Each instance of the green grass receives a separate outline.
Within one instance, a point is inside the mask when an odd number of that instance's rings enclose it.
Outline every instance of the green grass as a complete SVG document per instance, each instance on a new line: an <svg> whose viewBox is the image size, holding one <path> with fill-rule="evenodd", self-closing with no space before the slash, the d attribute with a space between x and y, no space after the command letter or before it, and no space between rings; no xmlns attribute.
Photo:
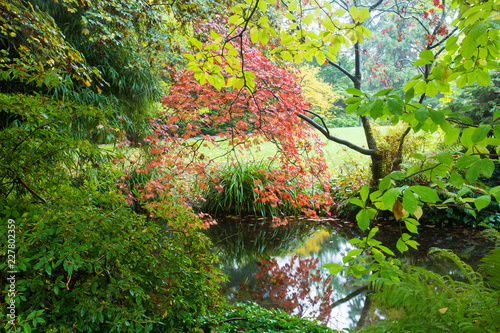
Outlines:
<svg viewBox="0 0 500 333"><path fill-rule="evenodd" d="M323 149L330 171L334 172L345 164L357 164L368 167L369 157L360 154L340 144L330 141L323 137L320 137L326 145ZM253 160L258 161L274 155L276 152L276 148L274 144L270 142L264 142L258 146L245 151L244 155L237 154L238 158L242 160ZM363 129L362 127L350 127L348 128L335 128L330 130L333 135L361 146L366 146L366 141ZM221 142L217 148L210 144L200 148L200 152L212 158L215 158L224 154L227 150L228 145L227 142Z"/></svg>

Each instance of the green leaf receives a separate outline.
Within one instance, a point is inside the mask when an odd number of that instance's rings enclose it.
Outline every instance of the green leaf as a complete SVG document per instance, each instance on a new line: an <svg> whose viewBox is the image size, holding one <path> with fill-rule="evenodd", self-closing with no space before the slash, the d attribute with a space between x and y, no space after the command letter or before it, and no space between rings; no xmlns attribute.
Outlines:
<svg viewBox="0 0 500 333"><path fill-rule="evenodd" d="M394 204L400 193L400 188L391 188L383 194L382 198L382 202L383 202L385 207L390 208L392 208Z"/></svg>
<svg viewBox="0 0 500 333"><path fill-rule="evenodd" d="M350 198L349 201L350 203L358 206L362 208L364 208L364 206L365 206L363 201L362 201L358 198Z"/></svg>
<svg viewBox="0 0 500 333"><path fill-rule="evenodd" d="M325 63L326 59L326 57L323 51L318 51L315 56L316 58L317 63L322 65L323 64Z"/></svg>
<svg viewBox="0 0 500 333"><path fill-rule="evenodd" d="M476 80L478 84L484 87L485 87L489 86L491 82L491 78L488 73L480 69L479 69L474 72L478 75L476 75Z"/></svg>
<svg viewBox="0 0 500 333"><path fill-rule="evenodd" d="M336 275L337 274L342 270L344 266L336 263L326 263L328 264L324 264L323 267L330 270L330 274Z"/></svg>
<svg viewBox="0 0 500 333"><path fill-rule="evenodd" d="M346 107L346 112L347 114L355 112L359 106L359 104L362 102L356 102L358 103L350 104Z"/></svg>
<svg viewBox="0 0 500 333"><path fill-rule="evenodd" d="M457 160L456 165L455 163L456 168L461 169L467 168L468 167L477 161L478 161L479 157L476 156L466 155Z"/></svg>
<svg viewBox="0 0 500 333"><path fill-rule="evenodd" d="M396 115L402 115L403 113L404 107L404 103L400 100L399 100L392 98L388 98L387 102L388 110L391 114Z"/></svg>
<svg viewBox="0 0 500 333"><path fill-rule="evenodd" d="M442 125L445 121L445 116L442 112L430 109L429 108L429 113L430 117L435 124Z"/></svg>
<svg viewBox="0 0 500 333"><path fill-rule="evenodd" d="M426 59L432 62L435 58L433 52L429 50L425 50L421 52L420 53L419 55L421 59Z"/></svg>
<svg viewBox="0 0 500 333"><path fill-rule="evenodd" d="M449 179L450 184L458 188L459 188L463 185L464 181L463 177L457 172L455 171L453 171L450 176L450 181Z"/></svg>
<svg viewBox="0 0 500 333"><path fill-rule="evenodd" d="M368 197L369 193L369 187L367 185L363 185L361 189L360 190L360 194L362 202L365 203Z"/></svg>
<svg viewBox="0 0 500 333"><path fill-rule="evenodd" d="M445 144L448 145L455 143L458 139L460 135L461 131L461 129L459 128L453 128L446 131L446 133L444 139Z"/></svg>
<svg viewBox="0 0 500 333"><path fill-rule="evenodd" d="M466 36L462 42L462 44L460 50L461 55L466 59L468 59L472 57L477 50L477 44L475 40L474 40L472 36L468 35L469 36Z"/></svg>
<svg viewBox="0 0 500 333"><path fill-rule="evenodd" d="M369 215L367 209L362 209L356 216L356 218L358 225L359 228L364 231L365 230L369 227L370 223L370 220Z"/></svg>
<svg viewBox="0 0 500 333"><path fill-rule="evenodd" d="M390 175L387 175L380 181L379 186L379 190L382 191L387 190L385 189L389 188L389 187L391 183L391 179Z"/></svg>
<svg viewBox="0 0 500 333"><path fill-rule="evenodd" d="M487 136L491 128L489 125L483 125L481 126L475 130L471 137L471 139L473 143L477 143L485 139Z"/></svg>
<svg viewBox="0 0 500 333"><path fill-rule="evenodd" d="M258 5L261 11L264 13L267 11L267 5L266 1L259 1Z"/></svg>
<svg viewBox="0 0 500 333"><path fill-rule="evenodd" d="M361 23L367 19L370 15L370 13L368 9L366 8L361 8L363 9L359 10L359 23Z"/></svg>
<svg viewBox="0 0 500 333"><path fill-rule="evenodd" d="M427 108L420 108L415 111L415 118L421 123L425 123L429 116L429 112L428 112Z"/></svg>
<svg viewBox="0 0 500 333"><path fill-rule="evenodd" d="M189 37L189 41L195 46L199 49L201 50L203 49L203 45L200 41L193 37Z"/></svg>
<svg viewBox="0 0 500 333"><path fill-rule="evenodd" d="M396 246L398 250L402 253L408 250L409 249L407 245L401 240L403 239L398 239Z"/></svg>
<svg viewBox="0 0 500 333"><path fill-rule="evenodd" d="M417 226L410 222L406 220L403 222L405 222L406 228L407 228L409 232L414 233L418 233L418 230Z"/></svg>
<svg viewBox="0 0 500 333"><path fill-rule="evenodd" d="M486 23L481 22L474 25L474 26L469 33L472 38L476 40L479 37L485 33L487 29L487 27Z"/></svg>
<svg viewBox="0 0 500 333"><path fill-rule="evenodd" d="M352 104L357 103L363 100L365 98L361 97L351 97L347 99L343 102L346 104Z"/></svg>
<svg viewBox="0 0 500 333"><path fill-rule="evenodd" d="M358 7L352 6L349 10L349 12L352 18L355 20L358 18L359 12L357 8Z"/></svg>
<svg viewBox="0 0 500 333"><path fill-rule="evenodd" d="M408 213L413 214L417 208L417 200L415 196L411 190L407 188L404 192L403 195L403 207Z"/></svg>
<svg viewBox="0 0 500 333"><path fill-rule="evenodd" d="M410 189L419 196L421 200L425 202L434 203L440 200L435 189L430 188L425 186L412 186L408 188Z"/></svg>
<svg viewBox="0 0 500 333"><path fill-rule="evenodd" d="M491 200L491 197L488 195L484 195L475 199L474 204L477 210L479 211L486 207L490 204Z"/></svg>
<svg viewBox="0 0 500 333"><path fill-rule="evenodd" d="M384 89L379 91L372 96L378 97L381 96L386 96L394 90L391 88L387 88L389 89Z"/></svg>
<svg viewBox="0 0 500 333"><path fill-rule="evenodd" d="M438 90L436 85L434 81L431 81L427 83L426 91L426 95L430 96L428 97L433 97L438 94L439 91Z"/></svg>
<svg viewBox="0 0 500 333"><path fill-rule="evenodd" d="M405 103L409 103L413 97L415 93L413 87L409 89L406 92L404 97Z"/></svg>
<svg viewBox="0 0 500 333"><path fill-rule="evenodd" d="M466 179L470 182L472 182L476 180L479 176L481 172L481 161L476 161L475 163L470 166L466 172Z"/></svg>
<svg viewBox="0 0 500 333"><path fill-rule="evenodd" d="M437 160L441 163L449 166L454 162L454 158L452 154L447 152L439 152L437 156Z"/></svg>
<svg viewBox="0 0 500 333"><path fill-rule="evenodd" d="M346 11L342 9L338 9L332 14L337 16L341 16L345 15Z"/></svg>
<svg viewBox="0 0 500 333"><path fill-rule="evenodd" d="M373 119L377 119L383 116L384 114L385 107L385 103L382 101L378 99L374 102L373 106L370 111L370 115Z"/></svg>
<svg viewBox="0 0 500 333"><path fill-rule="evenodd" d="M428 60L424 59L420 59L416 60L413 64L413 66L421 66L431 64L432 62Z"/></svg>
<svg viewBox="0 0 500 333"><path fill-rule="evenodd" d="M481 167L480 165L481 172L484 176L488 178L491 177L495 169L495 165L493 161L489 159L485 158L481 160Z"/></svg>
<svg viewBox="0 0 500 333"><path fill-rule="evenodd" d="M348 94L363 96L364 94L363 92L355 88L349 88L345 90Z"/></svg>

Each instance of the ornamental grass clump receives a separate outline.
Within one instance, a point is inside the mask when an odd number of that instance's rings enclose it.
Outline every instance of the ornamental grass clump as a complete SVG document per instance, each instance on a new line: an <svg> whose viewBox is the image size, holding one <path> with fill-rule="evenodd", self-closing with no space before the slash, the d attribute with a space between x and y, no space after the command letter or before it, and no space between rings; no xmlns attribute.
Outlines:
<svg viewBox="0 0 500 333"><path fill-rule="evenodd" d="M256 163L248 162L227 164L209 175L210 179L202 195L205 200L201 206L202 211L216 216L239 215L273 216L296 215L301 214L301 208L296 199L304 195L298 185L290 181L285 186L278 188L272 187L272 183L280 176L281 171L277 169L272 169L269 164L262 160Z"/></svg>

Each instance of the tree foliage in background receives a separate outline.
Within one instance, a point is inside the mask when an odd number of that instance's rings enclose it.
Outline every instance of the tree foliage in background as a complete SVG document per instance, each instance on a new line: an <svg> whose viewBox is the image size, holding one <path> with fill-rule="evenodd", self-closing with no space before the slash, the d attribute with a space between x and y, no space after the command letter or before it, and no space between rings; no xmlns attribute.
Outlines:
<svg viewBox="0 0 500 333"><path fill-rule="evenodd" d="M313 67L309 65L304 65L300 67L300 76L303 77L301 83L303 96L310 104L310 109L327 119L340 116L344 110L344 102L345 96L342 94L331 85L318 76L320 69L319 67Z"/></svg>
<svg viewBox="0 0 500 333"><path fill-rule="evenodd" d="M2 27L0 42L2 49L2 78L1 91L5 93L21 92L28 93L35 91L66 100L98 106L107 112L107 119L113 126L124 128L131 140L136 142L149 131L147 117L153 114L154 107L163 92L163 79L168 78L171 67L182 62L178 55L184 50L180 41L193 31L187 23L195 18L201 21L224 8L226 3L203 2L201 7L197 2L168 2L128 0L105 1L97 0L73 1L41 1L35 0L26 2L16 1L0 1ZM74 119L79 125L75 132L88 132L91 139L98 141L103 140L95 132L97 124L85 118Z"/></svg>

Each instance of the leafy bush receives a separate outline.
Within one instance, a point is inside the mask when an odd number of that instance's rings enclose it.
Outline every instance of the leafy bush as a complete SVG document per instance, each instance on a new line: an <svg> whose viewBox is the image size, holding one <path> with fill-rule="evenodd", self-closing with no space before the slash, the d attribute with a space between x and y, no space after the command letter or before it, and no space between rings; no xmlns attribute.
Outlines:
<svg viewBox="0 0 500 333"><path fill-rule="evenodd" d="M372 297L382 305L402 311L402 315L397 318L388 318L380 323L362 331L365 332L498 332L500 328L500 308L497 303L500 296L500 286L499 282L500 270L500 232L493 230L488 231L496 238L497 247L481 260L480 268L476 271L462 261L453 252L442 249L431 249L429 255L454 262L458 268L460 273L456 278L451 275L443 276L423 268L417 267L409 267L402 269L394 265L382 264L380 268L384 270L384 277L376 277L372 279L375 292Z"/></svg>
<svg viewBox="0 0 500 333"><path fill-rule="evenodd" d="M234 305L217 317L207 318L200 324L206 332L222 333L237 332L243 331L247 332L288 333L301 333L305 332L314 333L333 333L337 331L320 324L314 320L292 316L281 310L272 310L264 309L255 303L250 302L246 303L239 303Z"/></svg>
<svg viewBox="0 0 500 333"><path fill-rule="evenodd" d="M187 331L192 327L194 318L204 315L219 303L217 280L221 279L219 271L212 266L215 259L209 252L210 242L199 232L174 229L165 221L161 223L148 220L134 213L125 205L123 197L112 192L100 192L95 185L88 184L76 189L63 185L46 204L22 204L18 201L10 200L1 201L0 217L3 222L0 226L0 242L7 245L7 219L11 218L16 221L17 293L16 297L17 327L25 331L40 332L94 331L101 332L158 332ZM7 323L7 297L2 297L0 303L0 329L12 333L15 329ZM7 277L7 247L0 249L0 276L4 281ZM189 220L194 217L189 211L177 209L177 219ZM2 290L7 293L7 284Z"/></svg>
<svg viewBox="0 0 500 333"><path fill-rule="evenodd" d="M374 136L378 144L378 148L382 157L383 164L383 174L384 176L394 171L400 170L403 163L408 161L412 154L419 152L422 152L426 149L432 149L436 147L436 144L432 142L432 137L422 131L415 133L410 133L406 136L400 152L399 149L402 136L406 129L404 123L400 123L397 125L392 126L376 127L373 128Z"/></svg>
<svg viewBox="0 0 500 333"><path fill-rule="evenodd" d="M238 214L236 215L278 216L282 214L291 215L295 215L300 214L300 208L293 203L297 198L300 191L296 185L290 184L288 188L276 189L272 191L266 190L266 185L270 179L276 176L272 169L263 160L258 163L247 162L238 164L230 164L223 166L221 170L211 175L212 180L203 194L205 201L200 208L205 212L216 215Z"/></svg>

